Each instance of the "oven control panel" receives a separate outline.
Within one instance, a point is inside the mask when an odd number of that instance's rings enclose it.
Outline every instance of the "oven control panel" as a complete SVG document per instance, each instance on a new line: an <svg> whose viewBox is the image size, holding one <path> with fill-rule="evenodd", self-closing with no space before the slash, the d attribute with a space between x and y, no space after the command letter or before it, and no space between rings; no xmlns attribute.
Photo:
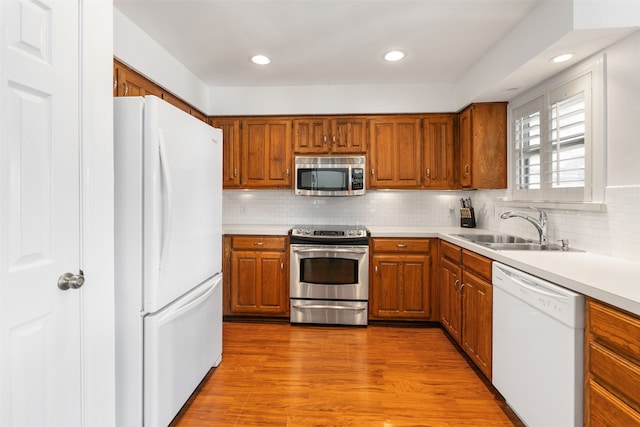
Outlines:
<svg viewBox="0 0 640 427"><path fill-rule="evenodd" d="M316 237L339 238L350 238L367 237L369 234L365 228L353 229L355 228L343 229L321 229L308 227L304 227L293 228L289 231L291 236L302 237Z"/></svg>

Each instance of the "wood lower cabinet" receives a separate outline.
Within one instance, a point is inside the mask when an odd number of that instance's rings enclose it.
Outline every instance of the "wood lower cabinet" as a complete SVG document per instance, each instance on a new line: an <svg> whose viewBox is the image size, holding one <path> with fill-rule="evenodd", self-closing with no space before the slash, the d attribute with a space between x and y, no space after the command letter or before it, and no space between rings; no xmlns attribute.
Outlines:
<svg viewBox="0 0 640 427"><path fill-rule="evenodd" d="M289 280L288 247L287 238L283 236L243 236L225 236L225 261L224 265L225 275L224 311L226 315L265 316L285 317L289 315Z"/></svg>
<svg viewBox="0 0 640 427"><path fill-rule="evenodd" d="M472 104L459 114L460 169L460 184L462 188L489 189L498 189L507 188L507 104L502 102Z"/></svg>
<svg viewBox="0 0 640 427"><path fill-rule="evenodd" d="M442 240L440 241L439 286L440 320L443 326L485 375L490 379L492 374L492 299L491 270L492 260Z"/></svg>
<svg viewBox="0 0 640 427"><path fill-rule="evenodd" d="M585 397L584 426L640 426L640 317L623 311L591 299L587 299L586 309L585 346Z"/></svg>
<svg viewBox="0 0 640 427"><path fill-rule="evenodd" d="M370 133L369 169L370 173L368 179L370 188L375 189L411 188L416 190L422 186L422 168L421 127L420 118L393 116L370 119L369 125Z"/></svg>
<svg viewBox="0 0 640 427"><path fill-rule="evenodd" d="M369 317L372 320L414 320L437 321L437 314L435 299L435 290L432 285L432 261L434 254L437 250L437 240L429 239L397 239L375 238L370 240L372 257L370 276Z"/></svg>
<svg viewBox="0 0 640 427"><path fill-rule="evenodd" d="M459 290L462 282L461 249L458 247L440 239L439 246L439 302L440 322L457 343L461 343L462 305L462 297Z"/></svg>

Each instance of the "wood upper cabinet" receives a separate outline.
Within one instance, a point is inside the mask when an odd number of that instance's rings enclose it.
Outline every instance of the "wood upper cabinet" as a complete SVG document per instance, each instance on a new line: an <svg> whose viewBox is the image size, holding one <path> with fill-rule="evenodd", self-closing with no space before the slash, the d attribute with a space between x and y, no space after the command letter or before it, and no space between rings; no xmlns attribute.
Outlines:
<svg viewBox="0 0 640 427"><path fill-rule="evenodd" d="M439 284L440 320L444 327L484 374L490 379L492 374L492 295L491 274L492 260L444 241L440 241L440 280Z"/></svg>
<svg viewBox="0 0 640 427"><path fill-rule="evenodd" d="M209 123L208 119L205 114L196 109L180 98L165 90L137 72L131 69L125 65L114 59L113 64L113 96L137 96L154 95L164 100L191 115L206 123Z"/></svg>
<svg viewBox="0 0 640 427"><path fill-rule="evenodd" d="M137 96L154 95L160 98L163 98L163 92L162 88L118 61L114 61L114 96Z"/></svg>
<svg viewBox="0 0 640 427"><path fill-rule="evenodd" d="M347 117L333 118L315 117L313 118L302 118L293 120L293 138L294 152L298 154L365 154L367 146L367 119Z"/></svg>
<svg viewBox="0 0 640 427"><path fill-rule="evenodd" d="M496 189L507 188L507 104L501 102L472 104L459 114L460 170L460 184L462 188L489 189Z"/></svg>
<svg viewBox="0 0 640 427"><path fill-rule="evenodd" d="M640 316L625 312L592 299L587 299L586 310L585 343L585 386L584 425L588 427L593 426L640 426Z"/></svg>
<svg viewBox="0 0 640 427"><path fill-rule="evenodd" d="M291 134L291 120L261 118L259 119L246 119L241 121L241 154L242 158L240 171L241 179L241 187L246 188L292 188L292 157Z"/></svg>
<svg viewBox="0 0 640 427"><path fill-rule="evenodd" d="M226 240L225 256L229 259L226 265L229 272L224 307L228 307L227 313L233 315L270 316L280 317L289 315L289 282L288 245L286 236L225 236Z"/></svg>
<svg viewBox="0 0 640 427"><path fill-rule="evenodd" d="M457 114L433 114L426 117L422 120L423 158L423 187L433 189L456 189L458 185L458 178L457 174L458 166L457 119Z"/></svg>
<svg viewBox="0 0 640 427"><path fill-rule="evenodd" d="M222 129L223 133L223 188L238 188L240 184L240 119L216 119L211 122L212 126Z"/></svg>
<svg viewBox="0 0 640 427"><path fill-rule="evenodd" d="M372 259L370 276L371 280L369 305L370 309L369 319L424 320L437 320L435 297L435 290L432 285L432 261L433 253L437 251L435 239L390 239L376 238L371 240L372 254Z"/></svg>
<svg viewBox="0 0 640 427"><path fill-rule="evenodd" d="M369 165L369 187L382 189L405 188L420 188L422 175L420 118L394 116L371 119L369 123L370 138Z"/></svg>

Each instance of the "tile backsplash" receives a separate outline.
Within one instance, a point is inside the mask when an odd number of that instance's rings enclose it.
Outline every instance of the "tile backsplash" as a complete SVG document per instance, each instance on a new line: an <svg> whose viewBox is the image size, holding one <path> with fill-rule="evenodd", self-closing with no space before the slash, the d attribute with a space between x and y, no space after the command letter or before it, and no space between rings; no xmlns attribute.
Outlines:
<svg viewBox="0 0 640 427"><path fill-rule="evenodd" d="M522 219L503 220L498 217L505 210L527 211L528 209L502 207L500 202L507 192L503 190L460 192L452 191L370 191L364 196L337 198L295 196L292 190L261 190L257 191L225 190L223 194L223 224L256 224L279 225L312 224L349 224L403 226L458 226L460 222L460 197L472 197L478 227L535 239L538 235L534 227ZM607 212L590 212L556 209L545 209L549 217L548 236L550 241L568 239L573 247L597 253L640 262L640 186L624 186L620 187L609 187L606 192Z"/></svg>

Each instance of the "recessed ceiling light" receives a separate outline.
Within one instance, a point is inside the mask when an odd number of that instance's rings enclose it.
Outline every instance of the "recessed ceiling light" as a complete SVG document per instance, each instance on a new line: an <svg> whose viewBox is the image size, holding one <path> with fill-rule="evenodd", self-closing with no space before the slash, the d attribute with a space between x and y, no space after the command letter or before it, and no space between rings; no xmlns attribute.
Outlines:
<svg viewBox="0 0 640 427"><path fill-rule="evenodd" d="M565 62L569 60L573 57L573 54L571 53L566 53L553 57L550 61L554 63L558 63Z"/></svg>
<svg viewBox="0 0 640 427"><path fill-rule="evenodd" d="M270 58L264 55L256 55L251 58L251 60L252 62L259 65L266 65L270 63Z"/></svg>
<svg viewBox="0 0 640 427"><path fill-rule="evenodd" d="M397 50L393 50L388 52L384 55L384 59L387 61L391 62L398 61L404 58L405 57L405 53L401 51Z"/></svg>

